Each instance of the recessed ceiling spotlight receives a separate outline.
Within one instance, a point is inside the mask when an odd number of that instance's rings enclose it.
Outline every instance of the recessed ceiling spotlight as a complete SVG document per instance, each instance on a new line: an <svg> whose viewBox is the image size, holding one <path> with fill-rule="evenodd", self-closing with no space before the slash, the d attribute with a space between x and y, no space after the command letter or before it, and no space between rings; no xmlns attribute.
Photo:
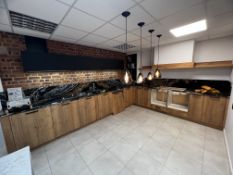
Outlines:
<svg viewBox="0 0 233 175"><path fill-rule="evenodd" d="M179 37L195 33L207 30L207 24L206 19L205 19L192 23L176 28L170 30L170 31L175 37Z"/></svg>

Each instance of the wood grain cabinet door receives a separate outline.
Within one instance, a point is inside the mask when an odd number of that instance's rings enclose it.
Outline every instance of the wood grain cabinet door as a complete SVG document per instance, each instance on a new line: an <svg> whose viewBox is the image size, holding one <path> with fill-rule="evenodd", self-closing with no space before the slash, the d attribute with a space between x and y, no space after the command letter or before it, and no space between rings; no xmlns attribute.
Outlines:
<svg viewBox="0 0 233 175"><path fill-rule="evenodd" d="M38 134L37 130L38 126L37 126L33 116L32 116L34 112L29 112L31 113L21 113L14 115L10 117L12 130L15 142L16 148L19 149L20 149L26 146L30 146L30 148L36 147L39 143L38 142Z"/></svg>
<svg viewBox="0 0 233 175"><path fill-rule="evenodd" d="M67 133L74 130L73 114L72 109L73 111L72 104L71 102L63 102L65 103L61 103L62 110L63 116L63 121L65 133Z"/></svg>
<svg viewBox="0 0 233 175"><path fill-rule="evenodd" d="M38 128L38 134L39 144L42 144L54 139L55 137L54 129L53 126L53 122L50 107L46 107L46 108L39 109L37 113L35 113L37 116L35 118Z"/></svg>
<svg viewBox="0 0 233 175"><path fill-rule="evenodd" d="M203 115L203 111L204 97L203 95L194 94L190 94L189 98L188 113L188 118L189 118L194 121L198 122L202 122Z"/></svg>
<svg viewBox="0 0 233 175"><path fill-rule="evenodd" d="M63 135L73 130L74 128L72 113L72 107L71 103L67 102L66 103L53 105L51 107L51 112L53 120L53 124L55 133L55 136L58 137Z"/></svg>
<svg viewBox="0 0 233 175"><path fill-rule="evenodd" d="M11 127L10 117L1 117L0 119L2 128L5 141L8 153L10 153L16 150L16 147L13 134Z"/></svg>
<svg viewBox="0 0 233 175"><path fill-rule="evenodd" d="M88 97L84 100L86 100L85 103L86 114L87 120L87 124L94 123L92 122L96 121L97 117L96 100L96 97L94 96L90 97Z"/></svg>
<svg viewBox="0 0 233 175"><path fill-rule="evenodd" d="M124 101L125 107L127 107L131 105L131 99L130 94L131 96L130 92L131 93L130 87L126 87L125 89L124 87L123 93L124 97Z"/></svg>
<svg viewBox="0 0 233 175"><path fill-rule="evenodd" d="M26 112L20 119L23 134L25 143L31 147L29 148L34 148L39 145L38 132L38 126L35 120L35 119L37 116L38 109L34 111Z"/></svg>
<svg viewBox="0 0 233 175"><path fill-rule="evenodd" d="M97 99L96 108L97 106L97 119L101 119L107 116L112 114L111 94L109 93L103 93L105 94L101 94L96 97Z"/></svg>
<svg viewBox="0 0 233 175"><path fill-rule="evenodd" d="M113 113L115 114L119 113L123 111L125 107L124 98L123 92L121 91L117 92L113 92L112 95L112 99Z"/></svg>
<svg viewBox="0 0 233 175"><path fill-rule="evenodd" d="M211 126L221 129L224 127L225 122L226 112L228 101L228 99L224 97L218 97L204 96L204 105L203 110L204 108L203 115L203 122L210 125Z"/></svg>

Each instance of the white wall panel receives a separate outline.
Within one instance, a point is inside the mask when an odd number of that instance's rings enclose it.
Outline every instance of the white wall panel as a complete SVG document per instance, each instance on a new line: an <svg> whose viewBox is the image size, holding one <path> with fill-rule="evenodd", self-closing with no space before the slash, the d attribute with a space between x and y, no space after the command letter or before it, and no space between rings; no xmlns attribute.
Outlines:
<svg viewBox="0 0 233 175"><path fill-rule="evenodd" d="M160 47L160 55L159 64L167 64L180 63L191 62L193 61L194 43L195 43L194 40L188 40L190 41L186 41L173 44L165 45ZM158 51L157 46L154 51L154 62L156 65L158 58Z"/></svg>
<svg viewBox="0 0 233 175"><path fill-rule="evenodd" d="M209 40L198 42L195 44L194 59L195 62L203 62L220 61L233 60L233 36L227 36L229 37L220 38Z"/></svg>

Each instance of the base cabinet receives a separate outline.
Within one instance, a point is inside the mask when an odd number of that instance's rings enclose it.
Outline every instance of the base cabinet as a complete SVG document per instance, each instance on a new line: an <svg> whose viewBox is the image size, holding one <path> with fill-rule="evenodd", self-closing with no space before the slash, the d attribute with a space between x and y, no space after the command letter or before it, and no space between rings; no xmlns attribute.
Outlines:
<svg viewBox="0 0 233 175"><path fill-rule="evenodd" d="M85 104L86 114L87 124L89 124L95 122L97 119L97 115L96 100L96 96L91 96L93 97L87 97L85 100Z"/></svg>
<svg viewBox="0 0 233 175"><path fill-rule="evenodd" d="M29 148L34 148L55 138L53 127L53 123L51 115L50 109L48 106L47 108L43 108L41 109L23 113L17 114L13 116L10 117L10 121L15 144L16 148L19 149L24 147L28 145L31 147Z"/></svg>
<svg viewBox="0 0 233 175"><path fill-rule="evenodd" d="M219 129L223 129L225 124L226 114L227 109L228 105L228 98L224 97L214 97L210 96L198 95L192 94L191 96L190 94L189 107L189 116L190 120L197 122Z"/></svg>
<svg viewBox="0 0 233 175"><path fill-rule="evenodd" d="M16 150L16 147L13 134L11 125L10 120L10 118L8 117L2 117L1 119L0 117L1 125L2 129L5 141L5 142L7 149L8 153L12 152Z"/></svg>
<svg viewBox="0 0 233 175"><path fill-rule="evenodd" d="M203 123L208 124L211 126L216 127L221 129L224 127L225 123L226 114L228 103L228 99L224 97L218 97L204 96L203 111L203 117L202 119Z"/></svg>
<svg viewBox="0 0 233 175"><path fill-rule="evenodd" d="M105 94L101 94L97 96L97 119L101 119L110 115L113 113L112 106L111 93L103 93Z"/></svg>
<svg viewBox="0 0 233 175"><path fill-rule="evenodd" d="M126 87L128 88L124 88L123 92L124 98L125 107L127 107L134 104L135 102L135 89L132 87Z"/></svg>
<svg viewBox="0 0 233 175"><path fill-rule="evenodd" d="M74 125L72 113L72 104L69 102L64 102L66 103L56 104L51 106L51 112L53 120L55 136L58 137L63 135L73 130L74 130Z"/></svg>
<svg viewBox="0 0 233 175"><path fill-rule="evenodd" d="M150 107L150 102L149 93L150 95L149 91L151 91L147 88L143 87L136 87L135 93L136 95L136 104L143 107Z"/></svg>
<svg viewBox="0 0 233 175"><path fill-rule="evenodd" d="M112 92L112 104L113 114L116 114L122 112L124 109L125 108L124 99L123 91L119 91L115 92Z"/></svg>
<svg viewBox="0 0 233 175"><path fill-rule="evenodd" d="M202 120L203 115L203 111L202 108L203 110L204 97L203 95L195 94L190 94L189 99L189 107L188 116L192 121L201 122Z"/></svg>

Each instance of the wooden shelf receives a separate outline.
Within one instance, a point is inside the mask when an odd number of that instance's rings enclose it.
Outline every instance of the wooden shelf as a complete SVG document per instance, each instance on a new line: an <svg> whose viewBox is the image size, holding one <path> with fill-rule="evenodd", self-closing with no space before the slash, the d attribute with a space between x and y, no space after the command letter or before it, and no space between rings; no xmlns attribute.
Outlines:
<svg viewBox="0 0 233 175"><path fill-rule="evenodd" d="M233 67L233 65L232 61L218 61L214 62L208 62L196 63L192 62L184 63L168 64L162 64L158 65L159 68L159 69L163 70L176 69L185 69L202 68L225 68L229 67L229 68ZM142 70L143 69L151 69L151 66L143 66ZM153 65L152 68L156 68L158 66L157 65Z"/></svg>
<svg viewBox="0 0 233 175"><path fill-rule="evenodd" d="M158 69L163 69L161 70L166 69L189 69L194 67L194 63L193 62L189 62L187 63L183 63L169 64L161 64L157 66L160 68ZM154 69L155 67L156 69L157 65L153 65Z"/></svg>
<svg viewBox="0 0 233 175"><path fill-rule="evenodd" d="M195 68L220 68L233 67L232 61L217 61L215 62L209 62L195 63Z"/></svg>

